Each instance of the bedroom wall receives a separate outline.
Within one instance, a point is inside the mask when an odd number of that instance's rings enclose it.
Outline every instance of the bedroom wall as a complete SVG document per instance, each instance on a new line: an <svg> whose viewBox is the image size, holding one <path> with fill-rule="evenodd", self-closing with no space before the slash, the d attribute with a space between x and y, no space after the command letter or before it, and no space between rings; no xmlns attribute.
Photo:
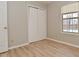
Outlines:
<svg viewBox="0 0 79 59"><path fill-rule="evenodd" d="M26 18L26 9L25 2L19 2L15 1L17 2L8 2L8 20L9 34L9 47L15 46L25 43L27 43L27 30L26 21L27 23Z"/></svg>
<svg viewBox="0 0 79 59"><path fill-rule="evenodd" d="M42 4L35 2L29 2L25 1L27 2L23 1L9 1L8 4L8 23L9 37L9 47L12 47L20 45L28 42L28 32L27 34L28 30L27 25L28 24L27 19L27 10L26 5L27 3L36 5L40 7L41 8L46 8L46 6Z"/></svg>
<svg viewBox="0 0 79 59"><path fill-rule="evenodd" d="M48 37L56 40L67 42L72 44L79 45L79 34L77 34L71 33L73 34L69 33L63 33L62 30L62 22L61 11L61 7L65 4L61 2L59 3L54 3L49 5L48 8ZM66 3L67 5L67 2Z"/></svg>

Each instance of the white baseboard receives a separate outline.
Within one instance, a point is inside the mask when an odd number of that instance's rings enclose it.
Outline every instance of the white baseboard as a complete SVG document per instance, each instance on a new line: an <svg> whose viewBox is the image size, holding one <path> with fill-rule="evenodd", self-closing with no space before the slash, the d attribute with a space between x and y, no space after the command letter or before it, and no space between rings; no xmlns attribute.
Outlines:
<svg viewBox="0 0 79 59"><path fill-rule="evenodd" d="M14 46L7 49L9 50L20 47L27 45L28 45L33 42L27 42L29 43L20 44L22 45ZM44 39L40 39L39 41L42 40ZM37 41L33 41L36 42L37 42Z"/></svg>
<svg viewBox="0 0 79 59"><path fill-rule="evenodd" d="M74 44L61 41L50 38L45 38L47 39L60 43L67 45L74 47L79 48L79 46Z"/></svg>
<svg viewBox="0 0 79 59"><path fill-rule="evenodd" d="M17 46L15 46L8 48L8 50L20 47L24 46L29 44L30 43L25 43Z"/></svg>
<svg viewBox="0 0 79 59"><path fill-rule="evenodd" d="M79 46L74 44L61 41L50 38L44 38L47 39L60 43L67 45L74 47L79 48ZM9 50L12 49L24 46L30 44L28 43L23 43L25 44L20 44L22 45L15 46L8 48Z"/></svg>
<svg viewBox="0 0 79 59"><path fill-rule="evenodd" d="M29 44L35 42L48 38L46 37L44 38L42 38L38 40L34 41L29 41Z"/></svg>

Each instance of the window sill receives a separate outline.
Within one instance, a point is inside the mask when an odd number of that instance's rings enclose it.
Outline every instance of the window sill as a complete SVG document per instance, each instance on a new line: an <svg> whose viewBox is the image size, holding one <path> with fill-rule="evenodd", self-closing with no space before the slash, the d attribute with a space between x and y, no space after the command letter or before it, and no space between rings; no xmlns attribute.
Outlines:
<svg viewBox="0 0 79 59"><path fill-rule="evenodd" d="M79 33L74 33L64 32L60 32L63 34L74 35L79 35Z"/></svg>

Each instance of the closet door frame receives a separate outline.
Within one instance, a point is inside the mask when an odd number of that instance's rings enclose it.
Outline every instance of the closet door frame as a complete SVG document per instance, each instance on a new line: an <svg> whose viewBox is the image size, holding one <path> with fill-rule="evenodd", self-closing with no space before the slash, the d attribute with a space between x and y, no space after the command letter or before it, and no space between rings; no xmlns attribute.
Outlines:
<svg viewBox="0 0 79 59"><path fill-rule="evenodd" d="M27 7L27 27L28 27L28 23L29 21L28 21L28 17L29 17L29 7L33 7L38 9L43 9L36 5L33 4L26 3L26 7ZM47 18L46 18L46 38L47 38ZM32 42L29 41L29 37L27 36L28 39L28 44ZM29 34L29 31L27 31L27 35ZM46 11L47 11L47 10ZM47 13L46 13L47 14ZM46 15L47 16L47 15ZM29 30L29 29L28 29Z"/></svg>

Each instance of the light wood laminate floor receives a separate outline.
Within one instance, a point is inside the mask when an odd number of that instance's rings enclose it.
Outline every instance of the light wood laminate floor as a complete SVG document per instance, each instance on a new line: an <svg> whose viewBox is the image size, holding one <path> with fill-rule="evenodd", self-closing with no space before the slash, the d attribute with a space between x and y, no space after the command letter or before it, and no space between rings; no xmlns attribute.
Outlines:
<svg viewBox="0 0 79 59"><path fill-rule="evenodd" d="M39 40L41 41L34 42L28 45L14 49L8 51L8 52L2 53L1 52L0 57L74 57L74 56L78 57L79 55L79 48L72 47L67 45L62 44L49 40L45 39L43 40Z"/></svg>

